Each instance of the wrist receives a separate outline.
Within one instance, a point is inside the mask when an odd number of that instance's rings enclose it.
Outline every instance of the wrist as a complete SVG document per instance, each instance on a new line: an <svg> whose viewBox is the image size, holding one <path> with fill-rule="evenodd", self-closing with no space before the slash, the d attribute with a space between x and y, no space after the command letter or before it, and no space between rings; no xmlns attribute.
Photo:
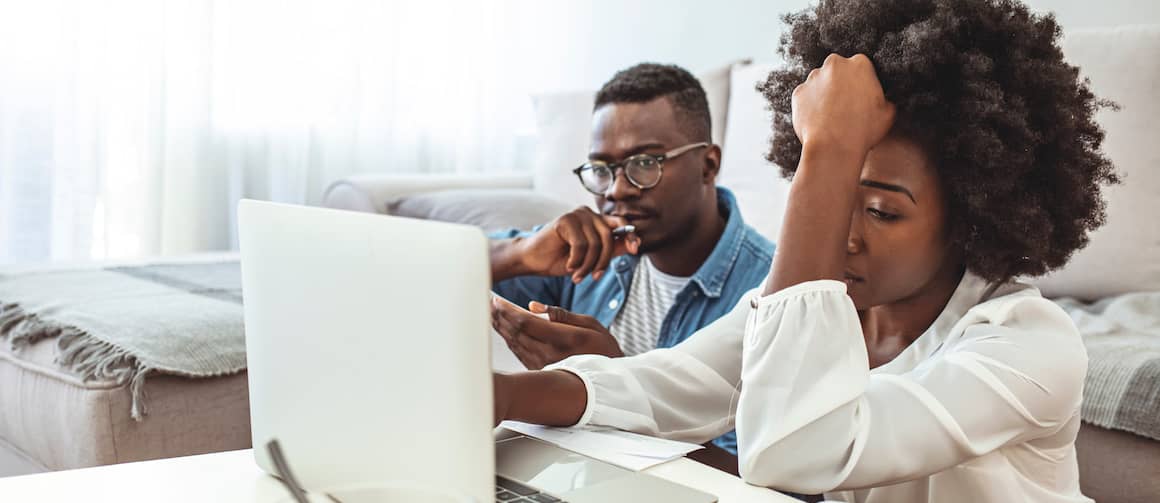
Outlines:
<svg viewBox="0 0 1160 503"><path fill-rule="evenodd" d="M525 275L538 274L538 271L534 271L529 264L529 238L521 236L512 239L509 246L512 255L511 259L513 269L520 275Z"/></svg>
<svg viewBox="0 0 1160 503"><path fill-rule="evenodd" d="M510 375L499 373L493 373L493 395L495 415L495 423L497 424L511 417L511 402L515 395Z"/></svg>
<svg viewBox="0 0 1160 503"><path fill-rule="evenodd" d="M855 173L860 174L869 149L834 141L825 141L815 140L803 144L798 168L800 172L803 168L820 167L830 173L835 173L835 169L845 173Z"/></svg>
<svg viewBox="0 0 1160 503"><path fill-rule="evenodd" d="M523 243L526 239L519 237L494 241L490 244L490 259L492 266L492 281L496 282L517 276L528 275L528 270L524 258Z"/></svg>

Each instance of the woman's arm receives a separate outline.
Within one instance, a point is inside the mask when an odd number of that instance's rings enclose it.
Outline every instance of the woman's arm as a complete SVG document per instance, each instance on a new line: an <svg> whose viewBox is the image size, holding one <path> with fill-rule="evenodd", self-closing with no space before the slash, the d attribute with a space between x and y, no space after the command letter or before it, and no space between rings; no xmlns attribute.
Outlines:
<svg viewBox="0 0 1160 503"><path fill-rule="evenodd" d="M495 412L495 424L508 419L530 423L557 426L568 426L578 423L587 405L587 393L584 383L575 375L565 371L540 371L505 374L493 373L493 380Z"/></svg>
<svg viewBox="0 0 1160 503"><path fill-rule="evenodd" d="M732 429L738 394L741 365L739 358L750 301L759 295L754 289L745 294L733 310L673 348L654 350L634 357L617 358L589 355L571 357L541 372L531 372L495 377L496 420L511 419L550 425L597 424L642 433L695 442L704 442Z"/></svg>
<svg viewBox="0 0 1160 503"><path fill-rule="evenodd" d="M807 80L793 92L793 126L804 148L789 193L778 248L764 292L769 295L795 284L818 279L843 280L846 260L846 244L862 167L869 150L883 139L893 124L894 106L887 102L870 60L861 54L848 58L830 55L822 67L812 71Z"/></svg>

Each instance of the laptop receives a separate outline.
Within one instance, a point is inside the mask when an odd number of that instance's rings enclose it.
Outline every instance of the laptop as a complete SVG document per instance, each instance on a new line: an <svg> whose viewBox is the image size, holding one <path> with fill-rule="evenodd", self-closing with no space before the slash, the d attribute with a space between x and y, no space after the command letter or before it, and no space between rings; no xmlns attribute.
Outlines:
<svg viewBox="0 0 1160 503"><path fill-rule="evenodd" d="M713 503L716 497L646 474L634 472L530 438L493 431L488 242L476 227L336 210L245 200L238 207L252 436L256 463L269 474L277 473L263 446L275 438L304 488L316 490L375 482L404 482L460 491L480 501L571 502L666 501L676 503Z"/></svg>

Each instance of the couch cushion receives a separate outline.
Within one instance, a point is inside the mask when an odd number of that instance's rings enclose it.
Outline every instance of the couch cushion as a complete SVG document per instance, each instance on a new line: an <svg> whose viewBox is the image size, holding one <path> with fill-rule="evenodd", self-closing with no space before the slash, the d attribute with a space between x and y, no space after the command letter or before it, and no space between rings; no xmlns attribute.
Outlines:
<svg viewBox="0 0 1160 503"><path fill-rule="evenodd" d="M479 226L486 231L491 231L512 228L526 229L547 222L564 213L571 210L574 206L545 195L525 189L462 189L414 194L395 199L387 203L387 212L391 215L440 221L462 223Z"/></svg>
<svg viewBox="0 0 1160 503"><path fill-rule="evenodd" d="M593 196L584 190L571 170L580 165L587 157L589 144L594 91L578 91L540 95L533 98L538 136L533 168L533 187L537 192L558 198L572 206L593 205Z"/></svg>
<svg viewBox="0 0 1160 503"><path fill-rule="evenodd" d="M537 145L534 161L534 177L533 186L536 191L555 197L574 206L594 204L593 197L581 187L571 170L587 159L591 130L592 109L595 98L595 90L541 94L533 98L538 132ZM730 89L731 63L697 75L706 93L712 122L712 138L715 144L723 144L725 137Z"/></svg>
<svg viewBox="0 0 1160 503"><path fill-rule="evenodd" d="M1104 429L1084 423L1077 434L1076 446L1081 488L1084 494L1101 503L1128 503L1155 501L1160 492L1160 449L1160 442L1124 432Z"/></svg>
<svg viewBox="0 0 1160 503"><path fill-rule="evenodd" d="M789 182L780 176L779 169L764 159L772 132L772 116L766 105L766 100L756 89L757 83L764 80L774 67L772 63L733 66L724 151L718 184L733 191L745 221L770 240L776 242L782 221Z"/></svg>
<svg viewBox="0 0 1160 503"><path fill-rule="evenodd" d="M84 382L53 363L56 352L56 341L49 339L34 343L15 355L6 345L0 345L0 406L0 441L50 471L248 448L251 444L246 372L218 378L192 379L168 375L154 375L145 381L145 392L149 398L148 414L140 421L134 421L128 414L131 398L127 387L100 381Z"/></svg>
<svg viewBox="0 0 1160 503"><path fill-rule="evenodd" d="M1066 267L1034 282L1049 297L1069 296L1090 300L1129 292L1160 290L1160 203L1160 127L1155 126L1160 113L1160 101L1156 86L1160 79L1160 25L1147 27L1124 27L1095 30L1082 30L1068 33L1063 44L1066 58L1080 68L1081 76L1089 78L1095 95L1118 102L1122 110L1102 110L1097 117L1107 134L1103 148L1122 176L1123 184L1106 188L1107 224L1090 235L1090 244L1075 255Z"/></svg>

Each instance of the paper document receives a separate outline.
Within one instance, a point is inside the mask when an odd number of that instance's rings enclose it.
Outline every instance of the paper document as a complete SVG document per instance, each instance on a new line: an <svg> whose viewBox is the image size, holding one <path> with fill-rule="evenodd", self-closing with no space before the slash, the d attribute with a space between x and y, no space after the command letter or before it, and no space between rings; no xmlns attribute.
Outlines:
<svg viewBox="0 0 1160 503"><path fill-rule="evenodd" d="M525 435L542 440L565 449L635 471L640 471L686 455L690 452L703 448L701 445L657 438L608 428L589 427L575 428L561 428L536 425L513 421L504 421L500 426Z"/></svg>

